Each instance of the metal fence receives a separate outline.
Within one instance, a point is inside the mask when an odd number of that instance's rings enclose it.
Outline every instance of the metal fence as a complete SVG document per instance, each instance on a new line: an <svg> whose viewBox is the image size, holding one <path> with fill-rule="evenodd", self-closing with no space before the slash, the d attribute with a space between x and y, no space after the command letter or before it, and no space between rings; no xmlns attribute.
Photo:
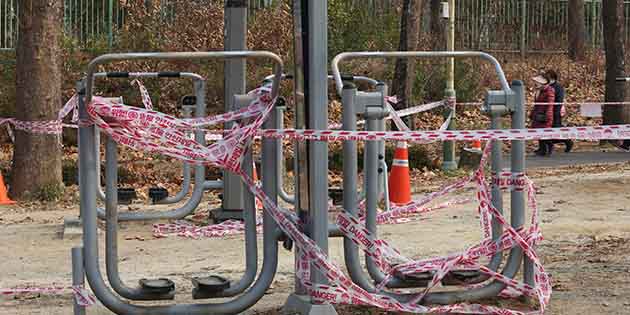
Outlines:
<svg viewBox="0 0 630 315"><path fill-rule="evenodd" d="M567 45L568 17L568 0L461 0L456 3L457 9L457 48L494 51L549 51L564 50ZM66 34L84 46L90 46L99 41L107 41L111 47L117 29L125 22L124 0L64 0L64 29ZM0 0L0 50L14 49L18 34L18 0ZM585 20L588 42L593 48L602 47L602 38L601 1L587 1L585 3ZM363 6L373 8L375 12L390 8L397 1L369 0L361 0ZM272 5L281 0L249 0L252 11ZM625 4L626 24L626 39L630 28L630 0ZM169 2L175 0L160 0L162 10L168 16ZM195 0L197 1L222 2L222 0ZM347 0L354 2L358 0Z"/></svg>
<svg viewBox="0 0 630 315"><path fill-rule="evenodd" d="M568 0L461 0L456 3L456 23L457 44L459 49L469 49L493 51L551 51L566 50L568 38ZM587 42L591 47L596 48L603 47L603 35L601 9L601 1L587 1L585 3L585 23ZM624 31L627 39L630 26L630 1L626 1L625 6L626 26Z"/></svg>
<svg viewBox="0 0 630 315"><path fill-rule="evenodd" d="M85 47L106 42L111 47L117 31L125 22L125 10L124 3L129 0L64 0L64 16L63 21L65 34ZM18 4L19 0L0 0L0 50L13 50L17 42L18 30ZM275 4L278 0L249 0L252 12ZM172 13L173 7L171 3L175 0L159 0L160 7L163 17L167 17ZM195 0L199 2L222 2L222 0Z"/></svg>

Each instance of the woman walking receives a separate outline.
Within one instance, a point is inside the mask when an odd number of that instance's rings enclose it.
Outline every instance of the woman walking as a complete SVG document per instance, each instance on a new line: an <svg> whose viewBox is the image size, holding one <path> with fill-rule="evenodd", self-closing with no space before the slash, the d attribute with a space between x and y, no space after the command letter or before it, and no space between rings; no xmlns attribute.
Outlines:
<svg viewBox="0 0 630 315"><path fill-rule="evenodd" d="M537 91L535 97L535 102L536 104L530 114L531 128L551 128L553 124L553 113L555 98L555 89L550 85L551 81L541 74L532 78L536 85ZM539 140L539 147L534 153L539 156L547 156L551 155L553 148L553 140Z"/></svg>

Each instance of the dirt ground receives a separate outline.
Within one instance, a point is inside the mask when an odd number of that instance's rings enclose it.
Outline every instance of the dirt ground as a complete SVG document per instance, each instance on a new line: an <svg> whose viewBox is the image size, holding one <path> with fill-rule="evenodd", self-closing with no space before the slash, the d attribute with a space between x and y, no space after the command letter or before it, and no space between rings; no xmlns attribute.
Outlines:
<svg viewBox="0 0 630 315"><path fill-rule="evenodd" d="M630 231L630 162L608 166L570 167L560 170L539 169L529 172L540 190L538 197L542 213L544 240L539 249L546 268L552 276L554 292L547 314L630 314ZM177 283L177 302L190 302L191 277L198 275L220 274L236 281L244 270L242 236L219 239L192 240L178 237L153 238L150 224L134 223L122 225L120 240L120 268L123 278L130 284L144 277L169 277ZM53 205L41 205L40 208L0 208L0 254L2 258L0 274L0 288L22 287L27 285L46 286L53 284L66 285L70 283L70 248L80 244L80 238L60 239L59 234L64 217L78 214L77 207L60 208ZM480 232L474 206L470 204L445 209L410 224L380 227L380 234L408 256L416 258L459 251L479 240ZM0 314L72 314L70 292L58 295L0 295ZM248 314L276 314L278 309L285 301L293 286L293 254L281 249L279 270L267 295ZM341 265L343 254L340 240L332 239L329 253ZM340 314L380 314L380 311L343 307L339 307ZM103 307L99 305L88 309L88 314L111 314ZM465 191L459 196L472 196L472 191ZM421 189L428 191L437 188L428 186ZM102 244L104 236L102 232L99 237ZM510 304L501 300L500 305Z"/></svg>

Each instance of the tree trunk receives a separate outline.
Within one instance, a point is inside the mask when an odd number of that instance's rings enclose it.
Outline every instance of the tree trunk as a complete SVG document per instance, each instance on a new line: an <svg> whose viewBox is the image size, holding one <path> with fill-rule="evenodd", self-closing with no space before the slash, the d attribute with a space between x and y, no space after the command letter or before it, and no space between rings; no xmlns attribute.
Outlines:
<svg viewBox="0 0 630 315"><path fill-rule="evenodd" d="M444 0L430 0L430 13L431 19L430 23L431 27L431 44L432 50L438 51L442 51L446 49L446 42L445 27L444 22L441 16L441 4Z"/></svg>
<svg viewBox="0 0 630 315"><path fill-rule="evenodd" d="M399 51L412 51L417 49L420 30L420 19L422 7L422 0L405 0L403 3L403 8L401 20L401 27L399 47ZM409 107L413 92L413 88L415 69L415 64L414 60L400 58L396 61L395 74L392 86L392 95L396 95L400 100L397 106L397 109Z"/></svg>
<svg viewBox="0 0 630 315"><path fill-rule="evenodd" d="M61 106L61 79L60 57L62 52L60 47L63 5L63 1L31 0L27 1L19 1L19 38L16 51L17 60L16 77L16 118L21 121L37 121L56 120L58 111ZM14 198L36 197L46 199L56 199L62 191L61 160L61 140L59 135L45 135L16 131L16 135L11 181L11 193Z"/></svg>
<svg viewBox="0 0 630 315"><path fill-rule="evenodd" d="M585 25L584 0L569 0L568 13L568 26L569 48L568 46L569 57L574 61L583 61L585 57L585 38L586 34L585 29Z"/></svg>
<svg viewBox="0 0 630 315"><path fill-rule="evenodd" d="M604 40L604 44L606 60L605 102L623 102L625 99L625 82L617 82L616 78L625 76L624 45L624 26L625 22L624 13L624 0L607 0L602 2L602 13ZM603 115L604 125L630 123L630 106L625 106L611 105L603 107Z"/></svg>

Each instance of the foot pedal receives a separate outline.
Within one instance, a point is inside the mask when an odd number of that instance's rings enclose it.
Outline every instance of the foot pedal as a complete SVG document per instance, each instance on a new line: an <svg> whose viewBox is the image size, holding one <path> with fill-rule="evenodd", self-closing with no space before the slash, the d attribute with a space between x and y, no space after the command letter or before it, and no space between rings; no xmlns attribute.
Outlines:
<svg viewBox="0 0 630 315"><path fill-rule="evenodd" d="M148 194L151 199L153 204L156 204L163 200L167 198L169 193L167 189L160 187L151 187L153 188L149 188L149 190Z"/></svg>
<svg viewBox="0 0 630 315"><path fill-rule="evenodd" d="M478 270L455 270L448 273L442 280L442 285L457 285L474 284L485 280L482 273Z"/></svg>
<svg viewBox="0 0 630 315"><path fill-rule="evenodd" d="M433 278L434 274L433 272L426 272L406 275L398 272L394 272L394 277L404 282L407 285L404 287L426 287L430 283Z"/></svg>
<svg viewBox="0 0 630 315"><path fill-rule="evenodd" d="M142 279L138 281L142 289L148 293L158 295L168 295L174 293L175 289L175 285L173 281L165 278L158 279Z"/></svg>
<svg viewBox="0 0 630 315"><path fill-rule="evenodd" d="M192 283L194 287L192 293L194 299L200 299L213 298L230 287L230 282L228 279L215 275L211 275L211 276L199 278L193 278Z"/></svg>
<svg viewBox="0 0 630 315"><path fill-rule="evenodd" d="M343 200L343 189L339 187L330 187L328 191L328 192L330 199L332 199L334 204L341 204Z"/></svg>
<svg viewBox="0 0 630 315"><path fill-rule="evenodd" d="M127 205L131 204L132 201L138 197L134 188L118 188L117 194L118 198L118 203L120 204Z"/></svg>

